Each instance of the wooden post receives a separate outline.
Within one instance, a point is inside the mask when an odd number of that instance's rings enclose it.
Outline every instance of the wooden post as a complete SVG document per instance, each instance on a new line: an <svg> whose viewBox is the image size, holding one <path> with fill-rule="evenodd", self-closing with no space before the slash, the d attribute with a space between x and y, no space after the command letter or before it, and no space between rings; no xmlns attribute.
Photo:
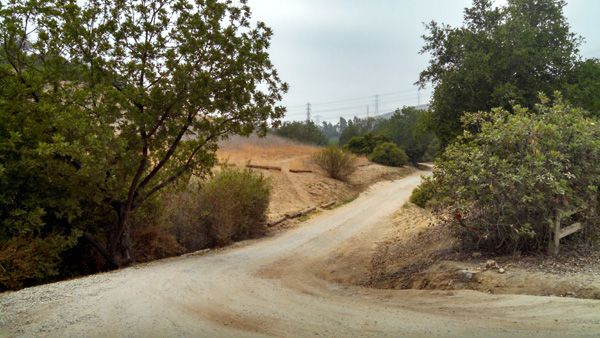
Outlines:
<svg viewBox="0 0 600 338"><path fill-rule="evenodd" d="M561 220L560 215L560 211L557 211L556 216L555 222L554 223L550 225L551 229L550 234L551 232L551 237L549 243L548 250L548 254L551 255L557 255L559 251L560 236Z"/></svg>

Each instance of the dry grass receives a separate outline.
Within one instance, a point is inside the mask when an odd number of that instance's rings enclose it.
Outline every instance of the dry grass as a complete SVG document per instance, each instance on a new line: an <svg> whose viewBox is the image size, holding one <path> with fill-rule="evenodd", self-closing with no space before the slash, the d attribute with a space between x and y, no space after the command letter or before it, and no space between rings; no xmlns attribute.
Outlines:
<svg viewBox="0 0 600 338"><path fill-rule="evenodd" d="M358 170L350 177L349 182L342 182L328 177L326 173L314 163L313 156L324 148L308 145L274 135L269 135L263 139L256 136L246 137L234 137L221 143L217 155L221 162L226 162L239 168L244 167L249 161L253 164L281 167L283 171L265 170L255 169L271 179L272 191L268 212L270 220L276 219L287 213L304 209L332 201L342 201L354 197L373 183L383 180L400 178L415 171L412 167L398 168L387 167L371 163L364 157L358 159ZM289 169L304 170L310 170L310 173L291 173Z"/></svg>
<svg viewBox="0 0 600 338"><path fill-rule="evenodd" d="M283 160L293 159L298 157L313 155L321 149L320 147L303 144L284 138L274 135L269 135L263 138L253 135L249 137L235 136L227 140L220 143L217 155L220 161L231 163L238 165L244 165L249 162L257 164L273 165ZM301 161L300 165L305 164Z"/></svg>

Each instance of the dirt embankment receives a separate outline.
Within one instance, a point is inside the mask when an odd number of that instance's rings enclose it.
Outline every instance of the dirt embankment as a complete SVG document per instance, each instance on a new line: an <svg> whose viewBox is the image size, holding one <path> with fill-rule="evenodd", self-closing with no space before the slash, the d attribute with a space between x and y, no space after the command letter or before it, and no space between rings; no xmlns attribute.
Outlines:
<svg viewBox="0 0 600 338"><path fill-rule="evenodd" d="M480 253L468 254L460 252L457 241L448 228L437 224L429 212L414 205L408 204L395 214L391 225L365 259L370 259L368 272L353 281L363 285L386 289L408 289L451 290L469 289L494 294L515 294L600 299L600 254L587 248L569 248L556 258L543 255L531 256L516 255L501 257L484 257Z"/></svg>
<svg viewBox="0 0 600 338"><path fill-rule="evenodd" d="M323 148L304 144L273 135L269 135L264 138L252 137L234 137L222 143L217 154L221 163L227 163L231 166L242 168L248 164L280 168L280 170L253 169L270 178L272 183L272 190L271 201L268 212L270 220L279 218L287 213L301 210L333 201L342 204L355 198L361 192L376 182L401 178L415 172L415 168L409 167L399 168L387 167L370 162L365 158L359 158L357 171L351 176L349 182L342 182L328 177L312 160L312 156Z"/></svg>

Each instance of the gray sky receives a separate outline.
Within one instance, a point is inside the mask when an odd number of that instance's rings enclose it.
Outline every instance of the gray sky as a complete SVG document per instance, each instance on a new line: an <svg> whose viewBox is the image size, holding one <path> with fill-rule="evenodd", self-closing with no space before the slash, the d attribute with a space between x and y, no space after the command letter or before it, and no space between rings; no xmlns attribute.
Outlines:
<svg viewBox="0 0 600 338"><path fill-rule="evenodd" d="M417 54L422 45L421 36L425 31L422 23L433 20L456 26L462 24L463 8L471 5L471 0L415 0L249 0L254 18L266 22L274 31L271 49L271 58L284 80L290 84L290 90L283 101L288 107L287 120L305 118L305 102L311 102L313 106L313 116L320 115L321 120L336 121L340 115L347 117L355 115L366 116L368 103L372 115L375 111L375 94L379 94L379 112L384 113L405 105L413 105L418 103L417 87L412 84L418 79L418 74L427 64L428 56ZM600 57L600 0L569 0L565 13L570 22L573 31L583 36L587 40L581 49L584 57ZM420 103L425 103L430 95L430 90L421 91Z"/></svg>

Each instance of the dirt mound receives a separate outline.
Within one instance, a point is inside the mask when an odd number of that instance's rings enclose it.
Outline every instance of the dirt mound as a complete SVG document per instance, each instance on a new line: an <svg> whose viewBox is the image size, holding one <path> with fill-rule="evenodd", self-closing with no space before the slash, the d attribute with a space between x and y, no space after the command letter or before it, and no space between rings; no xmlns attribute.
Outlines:
<svg viewBox="0 0 600 338"><path fill-rule="evenodd" d="M449 228L437 224L428 211L409 204L399 211L394 218L392 227L374 251L371 261L370 278L362 283L376 288L407 289L450 290L470 289L495 294L516 294L600 299L600 264L598 259L599 253L580 248L573 248L566 250L558 258L543 256L527 256L485 257L478 253L471 254L461 253L458 249L457 242Z"/></svg>

